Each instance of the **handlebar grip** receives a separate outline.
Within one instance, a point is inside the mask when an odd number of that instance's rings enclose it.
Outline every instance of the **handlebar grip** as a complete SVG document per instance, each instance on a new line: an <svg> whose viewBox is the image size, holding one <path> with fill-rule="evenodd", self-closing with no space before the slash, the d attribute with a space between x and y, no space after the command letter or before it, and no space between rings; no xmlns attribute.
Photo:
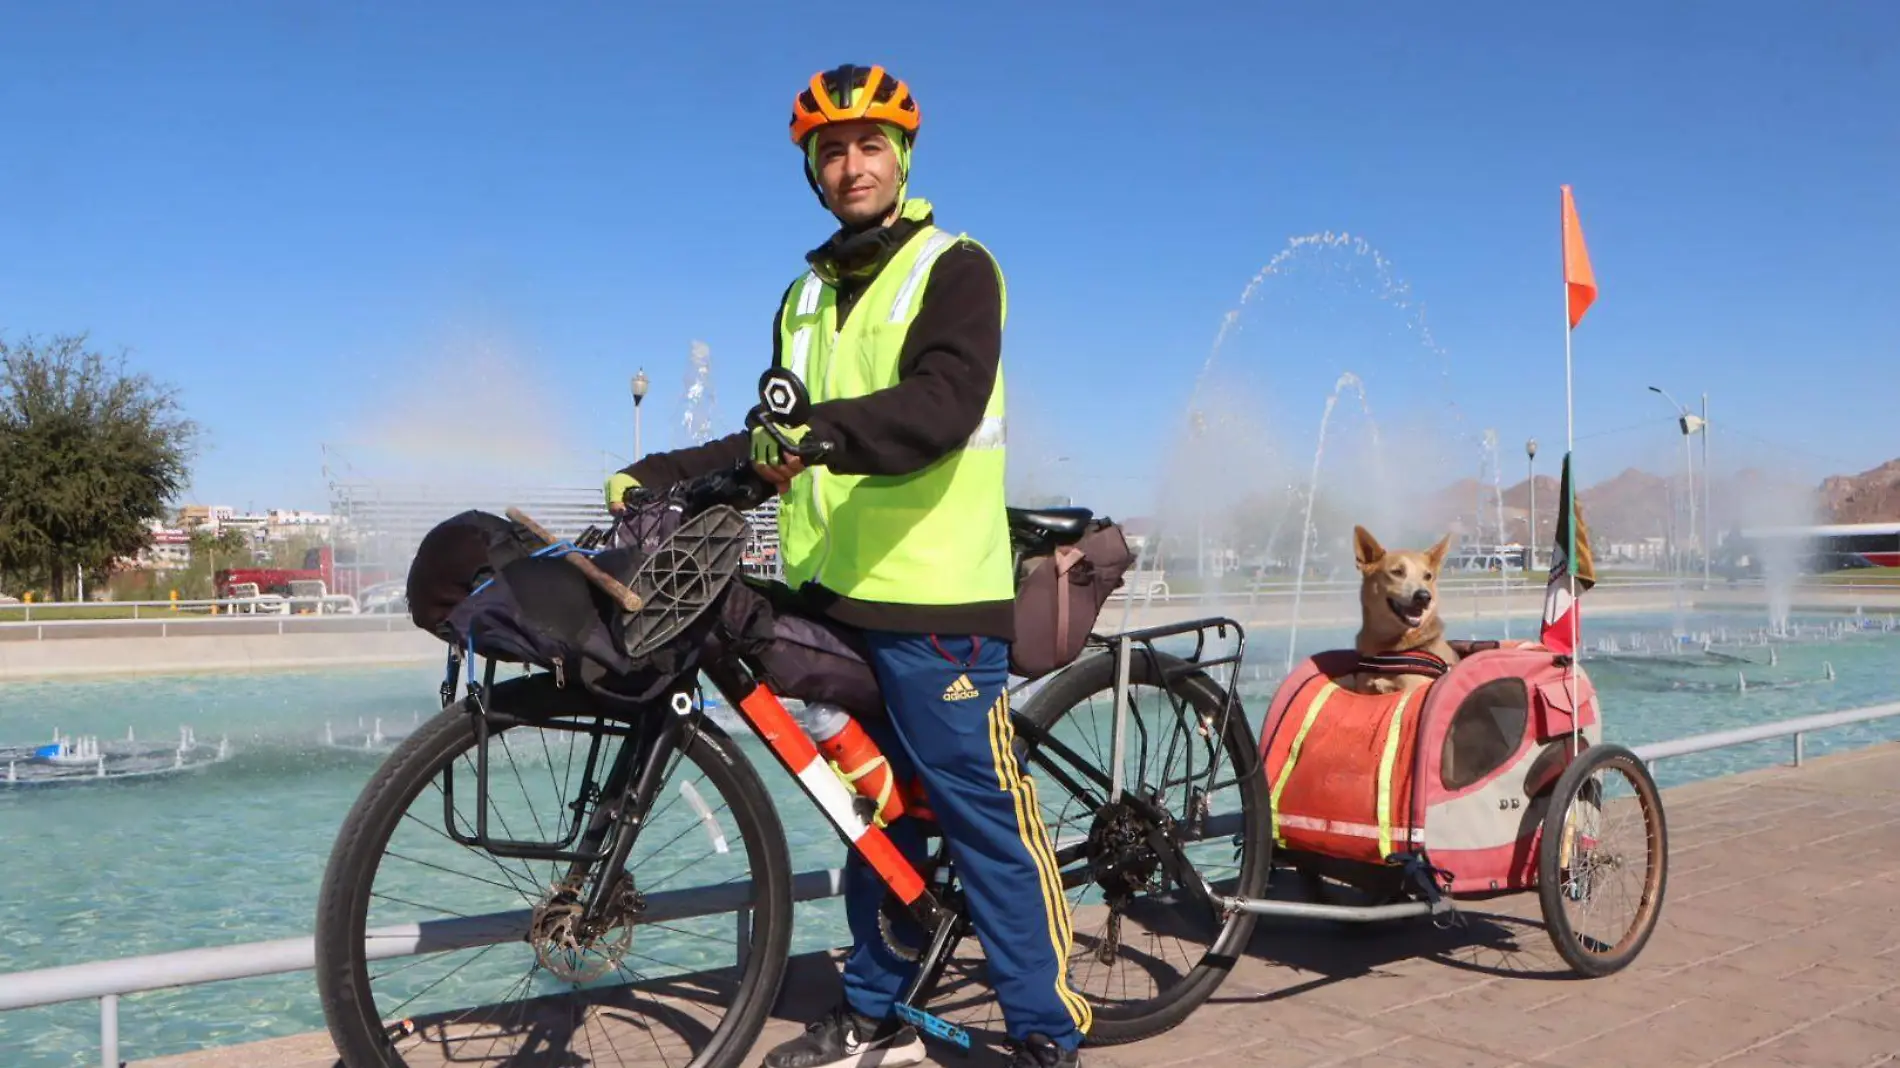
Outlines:
<svg viewBox="0 0 1900 1068"><path fill-rule="evenodd" d="M627 612L637 612L642 606L642 599L629 588L600 569L587 557L579 553L566 553L563 557L581 571L586 578L609 595ZM505 510L506 517L522 526L545 544L551 545L559 541L552 534L518 508L511 507Z"/></svg>

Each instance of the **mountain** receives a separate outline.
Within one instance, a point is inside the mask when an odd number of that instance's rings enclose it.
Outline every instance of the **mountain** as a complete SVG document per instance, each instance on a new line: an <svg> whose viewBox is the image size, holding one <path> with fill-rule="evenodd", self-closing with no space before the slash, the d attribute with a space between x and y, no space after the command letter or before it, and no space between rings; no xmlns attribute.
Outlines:
<svg viewBox="0 0 1900 1068"><path fill-rule="evenodd" d="M1900 522L1900 458L1859 474L1830 476L1817 485L1796 482L1754 467L1718 477L1712 486L1702 486L1700 470L1694 485L1695 528L1706 528L1714 545L1737 527L1879 522ZM1668 539L1673 526L1688 526L1689 514L1680 476L1663 477L1630 467L1611 478L1585 486L1580 492L1580 504L1594 544L1606 551L1612 543L1634 546L1650 538ZM1467 477L1437 490L1421 501L1421 513L1436 525L1459 532L1461 540L1494 541L1498 525L1498 493L1492 487ZM1530 508L1535 507L1535 545L1546 546L1553 542L1560 480L1555 476L1539 475L1534 483L1524 480L1502 490L1504 541L1524 541Z"/></svg>
<svg viewBox="0 0 1900 1068"><path fill-rule="evenodd" d="M1819 491L1825 513L1833 523L1900 522L1900 458L1856 475L1836 475L1823 480Z"/></svg>

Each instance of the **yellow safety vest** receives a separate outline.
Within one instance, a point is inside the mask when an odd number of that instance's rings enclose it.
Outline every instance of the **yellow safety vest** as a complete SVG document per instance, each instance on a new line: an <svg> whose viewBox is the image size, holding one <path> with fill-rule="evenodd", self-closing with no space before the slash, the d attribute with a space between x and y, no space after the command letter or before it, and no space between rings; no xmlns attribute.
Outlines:
<svg viewBox="0 0 1900 1068"><path fill-rule="evenodd" d="M913 605L950 605L1010 600L1014 595L1014 578L1005 507L1004 386L1000 365L980 426L967 442L923 469L908 475L846 475L815 467L797 477L780 503L779 526L786 581L795 587L811 581L853 600ZM840 329L837 319L836 289L811 272L790 288L780 316L781 364L802 379L814 403L860 397L897 384L899 359L909 327L919 312L931 270L941 253L969 238L925 225L898 250L861 295Z"/></svg>

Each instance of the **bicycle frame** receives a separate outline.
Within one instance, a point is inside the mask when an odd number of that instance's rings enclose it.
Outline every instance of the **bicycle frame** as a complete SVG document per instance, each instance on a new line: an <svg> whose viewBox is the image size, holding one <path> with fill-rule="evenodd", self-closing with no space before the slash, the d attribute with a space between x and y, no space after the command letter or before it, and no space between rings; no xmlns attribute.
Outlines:
<svg viewBox="0 0 1900 1068"><path fill-rule="evenodd" d="M610 845L600 842L606 826L637 827L664 777L666 760L679 754L688 730L697 729L696 702L682 689L670 697L671 709L657 708L637 721L614 720L595 712L584 722L526 721L489 704L495 662L489 661L486 684L476 682L471 661L466 682L469 714L475 716L477 809L473 834L460 830L454 809L453 770L445 772L444 806L446 830L457 843L502 857L562 861L587 867L611 859L610 871L624 862L634 834L617 835ZM832 772L813 741L779 699L738 656L722 656L702 666L705 675L759 736L844 840L861 855L926 930L936 930L946 912L926 886L924 878L881 829L867 822L857 811L856 797ZM487 822L489 766L486 741L493 733L520 724L589 733L590 743L582 767L581 794L568 807L578 815L591 800L600 802L585 834L578 820L563 824L563 833L553 842L529 842L490 835ZM603 738L626 737L603 781L595 785ZM453 701L454 684L445 682L444 697ZM451 678L460 655L451 655Z"/></svg>

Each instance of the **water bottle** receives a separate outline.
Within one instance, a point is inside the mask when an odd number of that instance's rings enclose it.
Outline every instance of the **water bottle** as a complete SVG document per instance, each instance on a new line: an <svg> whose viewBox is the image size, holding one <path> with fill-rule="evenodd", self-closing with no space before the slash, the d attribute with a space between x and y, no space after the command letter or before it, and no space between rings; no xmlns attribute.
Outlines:
<svg viewBox="0 0 1900 1068"><path fill-rule="evenodd" d="M849 713L839 706L822 702L805 704L793 712L794 718L813 740L821 744L837 735L853 722Z"/></svg>
<svg viewBox="0 0 1900 1068"><path fill-rule="evenodd" d="M793 716L811 737L840 779L873 805L870 818L881 828L905 814L906 806L891 767L878 746L851 715L840 707L826 703L808 703Z"/></svg>

